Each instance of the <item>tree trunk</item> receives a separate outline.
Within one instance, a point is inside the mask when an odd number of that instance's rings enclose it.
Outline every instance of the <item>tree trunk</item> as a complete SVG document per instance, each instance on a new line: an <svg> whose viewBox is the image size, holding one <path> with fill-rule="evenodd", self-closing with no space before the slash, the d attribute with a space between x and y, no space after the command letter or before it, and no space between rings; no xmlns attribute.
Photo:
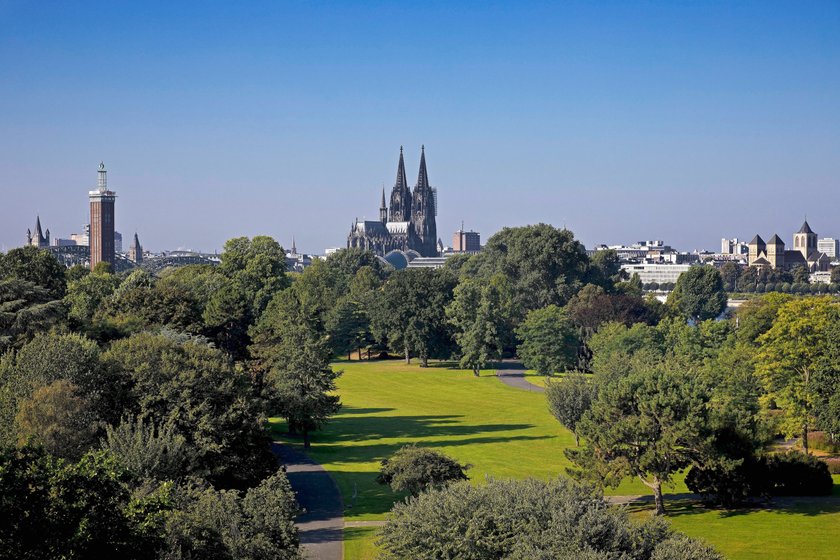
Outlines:
<svg viewBox="0 0 840 560"><path fill-rule="evenodd" d="M663 498L661 485L661 481L658 476L654 476L653 482L648 482L642 475L638 475L639 480L647 487L653 490L655 505L655 515L664 515L665 511Z"/></svg>
<svg viewBox="0 0 840 560"><path fill-rule="evenodd" d="M428 367L428 357L424 355L424 356L421 357L421 367L425 368Z"/></svg>
<svg viewBox="0 0 840 560"><path fill-rule="evenodd" d="M406 346L405 349L405 362L406 364L410 364L410 354L408 346Z"/></svg>
<svg viewBox="0 0 840 560"><path fill-rule="evenodd" d="M576 448L580 446L579 437L578 433L575 431L574 430L574 435L576 444Z"/></svg>
<svg viewBox="0 0 840 560"><path fill-rule="evenodd" d="M653 491L654 489L655 509L655 515L664 515L665 511L663 497L662 493L661 482L658 477L655 477Z"/></svg>
<svg viewBox="0 0 840 560"><path fill-rule="evenodd" d="M310 448L310 445L309 430L305 428L303 430L304 448Z"/></svg>
<svg viewBox="0 0 840 560"><path fill-rule="evenodd" d="M352 359L351 355L351 351L348 350L348 361L351 361Z"/></svg>
<svg viewBox="0 0 840 560"><path fill-rule="evenodd" d="M369 347L367 350L367 360L370 361L371 357L371 352Z"/></svg>
<svg viewBox="0 0 840 560"><path fill-rule="evenodd" d="M806 455L809 454L809 447L808 430L809 426L807 420L803 426L803 434L802 436L803 448Z"/></svg>
<svg viewBox="0 0 840 560"><path fill-rule="evenodd" d="M478 366L475 366L473 369L474 376L476 377L480 377L480 370Z"/></svg>

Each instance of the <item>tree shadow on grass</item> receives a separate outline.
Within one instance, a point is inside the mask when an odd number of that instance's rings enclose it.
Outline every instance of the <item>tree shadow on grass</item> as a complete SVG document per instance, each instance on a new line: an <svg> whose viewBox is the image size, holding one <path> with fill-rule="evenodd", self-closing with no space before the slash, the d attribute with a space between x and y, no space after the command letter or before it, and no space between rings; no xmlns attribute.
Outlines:
<svg viewBox="0 0 840 560"><path fill-rule="evenodd" d="M840 499L831 496L819 497L781 497L773 498L769 502L746 505L740 508L728 509L705 504L695 500L677 500L669 501L666 494L666 512L668 517L680 517L711 513L717 513L720 518L733 518L762 512L785 515L798 516L815 516L834 513L840 513ZM652 503L636 503L626 507L630 513L639 513L652 510Z"/></svg>
<svg viewBox="0 0 840 560"><path fill-rule="evenodd" d="M534 424L520 423L509 423L465 424L461 422L462 415L365 416L354 415L350 416L340 416L331 420L326 430L314 436L322 443L333 443L362 441L397 438L412 438L453 437L522 430L533 428Z"/></svg>

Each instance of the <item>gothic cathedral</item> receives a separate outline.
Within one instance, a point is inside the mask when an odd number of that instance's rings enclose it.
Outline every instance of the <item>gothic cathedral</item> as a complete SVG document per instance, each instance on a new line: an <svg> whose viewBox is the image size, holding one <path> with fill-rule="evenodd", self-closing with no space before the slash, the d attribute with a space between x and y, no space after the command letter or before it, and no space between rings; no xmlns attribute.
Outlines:
<svg viewBox="0 0 840 560"><path fill-rule="evenodd" d="M421 147L421 154L418 180L412 192L407 183L402 146L401 146L396 181L390 196L390 211L386 203L385 192L383 188L378 221L355 221L348 236L347 247L368 249L383 257L388 253L395 250L406 252L412 250L424 257L438 256L438 242L436 230L436 189L430 186L426 165L424 147Z"/></svg>

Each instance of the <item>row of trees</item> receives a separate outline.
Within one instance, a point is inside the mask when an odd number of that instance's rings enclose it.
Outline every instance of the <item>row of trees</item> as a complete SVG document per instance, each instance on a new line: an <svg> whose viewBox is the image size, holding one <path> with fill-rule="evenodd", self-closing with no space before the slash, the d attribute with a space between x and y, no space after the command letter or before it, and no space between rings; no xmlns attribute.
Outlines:
<svg viewBox="0 0 840 560"><path fill-rule="evenodd" d="M588 342L593 354L591 376L569 375L547 389L549 407L555 416L584 442L582 447L566 451L576 466L573 475L614 486L627 476L637 477L654 491L658 513L664 511L661 486L683 469L693 468L687 480L690 487L731 506L753 496L794 493L831 493L832 483L826 464L803 456L776 457L768 452L768 444L778 435L801 437L805 454L809 452L809 433L817 426L835 442L838 437L840 370L837 366L840 349L840 304L832 298L796 298L775 293L746 303L731 320L687 322L669 318L654 326L638 323L630 326L614 323L605 324Z"/></svg>
<svg viewBox="0 0 840 560"><path fill-rule="evenodd" d="M112 274L105 264L90 272L81 268L63 269L49 253L29 246L0 256L0 472L3 518L17 520L0 528L0 558L96 557L253 559L258 558L299 558L295 499L284 473L279 471L266 428L266 418L288 402L278 372L271 378L262 375L250 358L250 330L272 298L290 285L281 248L269 238L231 240L218 267L187 267L155 277L138 270L125 277Z"/></svg>

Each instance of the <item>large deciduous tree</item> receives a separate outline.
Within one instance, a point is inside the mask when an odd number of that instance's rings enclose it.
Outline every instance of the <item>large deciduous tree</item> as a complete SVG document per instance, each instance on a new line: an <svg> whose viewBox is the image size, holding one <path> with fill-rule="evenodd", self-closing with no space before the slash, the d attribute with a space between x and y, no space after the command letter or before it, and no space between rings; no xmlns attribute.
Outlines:
<svg viewBox="0 0 840 560"><path fill-rule="evenodd" d="M451 354L452 338L451 326L446 319L445 308L452 300L457 279L452 272L446 269L407 269L394 272L383 286L373 310L372 328L376 337L393 351L404 354L407 364L413 355L420 358L422 366L427 366L429 358L446 358Z"/></svg>
<svg viewBox="0 0 840 560"><path fill-rule="evenodd" d="M483 284L471 279L465 279L455 288L453 300L446 309L447 317L455 329L454 336L459 349L461 367L471 369L477 377L490 360L500 359L505 345L506 333L510 333L509 314L504 303L504 278L497 277L495 282Z"/></svg>
<svg viewBox="0 0 840 560"><path fill-rule="evenodd" d="M526 367L537 370L541 375L548 375L566 370L575 366L579 342L573 325L566 310L555 305L550 305L542 309L537 309L529 312L525 319L516 330L516 335L521 341L517 350L518 355L523 361Z"/></svg>
<svg viewBox="0 0 840 560"><path fill-rule="evenodd" d="M226 487L241 487L253 484L273 469L274 459L269 450L269 439L265 429L266 404L246 373L234 368L229 359L217 350L195 342L173 340L163 335L142 333L114 343L102 357L109 370L129 377L131 384L129 404L121 411L161 426L171 424L179 435L183 436L193 451L187 471Z"/></svg>
<svg viewBox="0 0 840 560"><path fill-rule="evenodd" d="M813 424L815 391L814 375L825 362L826 351L832 346L830 338L831 328L840 318L840 306L829 297L811 297L792 300L779 307L771 327L757 339L761 347L756 356L756 371L764 382L769 395L784 412L784 429L788 435L801 434L804 450L808 452L808 432Z"/></svg>
<svg viewBox="0 0 840 560"><path fill-rule="evenodd" d="M0 279L16 278L22 280L31 282L46 289L49 293L52 299L60 299L66 294L66 284L65 269L50 251L32 246L12 249L4 255L0 253Z"/></svg>
<svg viewBox="0 0 840 560"><path fill-rule="evenodd" d="M727 297L723 285L723 281L719 271L712 266L695 266L680 275L674 288L668 297L668 304L675 314L696 321L716 318L726 309Z"/></svg>
<svg viewBox="0 0 840 560"><path fill-rule="evenodd" d="M489 238L482 252L467 261L462 270L463 275L487 280L496 274L503 274L510 282L513 293L514 308L517 312L516 325L530 311L552 304L562 306L577 292L586 280L591 270L590 262L583 247L574 237L573 233L566 229L559 229L547 224L540 224L521 227L505 228ZM611 273L613 268L604 262L605 268L601 275Z"/></svg>

